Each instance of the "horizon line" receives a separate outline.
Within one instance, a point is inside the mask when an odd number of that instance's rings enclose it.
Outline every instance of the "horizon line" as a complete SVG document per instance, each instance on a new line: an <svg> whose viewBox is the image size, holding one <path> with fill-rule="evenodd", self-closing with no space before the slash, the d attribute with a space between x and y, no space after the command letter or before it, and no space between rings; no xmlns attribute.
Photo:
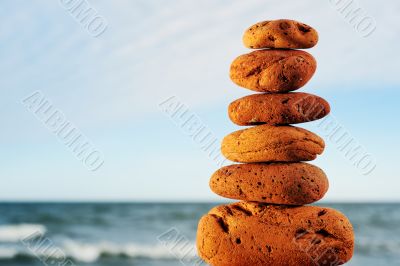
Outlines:
<svg viewBox="0 0 400 266"><path fill-rule="evenodd" d="M239 200L198 200L164 200L160 199L156 200L120 199L108 199L104 200L96 199L79 199L75 200L67 199L0 199L0 204L56 204L61 203L82 204L227 204L241 201ZM333 200L327 201L322 200L308 204L303 205L324 204L400 204L400 200Z"/></svg>

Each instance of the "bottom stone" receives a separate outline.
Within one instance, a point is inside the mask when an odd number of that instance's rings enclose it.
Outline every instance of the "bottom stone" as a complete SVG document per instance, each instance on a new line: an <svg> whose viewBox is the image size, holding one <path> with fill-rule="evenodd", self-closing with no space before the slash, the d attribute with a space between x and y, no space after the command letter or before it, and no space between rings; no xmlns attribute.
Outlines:
<svg viewBox="0 0 400 266"><path fill-rule="evenodd" d="M264 204L252 202L239 202L213 208L208 214L202 217L199 223L197 235L197 247L199 255L209 264L215 266L230 266L283 265L287 266L302 265L342 265L352 257L354 245L354 238L352 226L346 217L338 211L328 208L309 206L294 207Z"/></svg>

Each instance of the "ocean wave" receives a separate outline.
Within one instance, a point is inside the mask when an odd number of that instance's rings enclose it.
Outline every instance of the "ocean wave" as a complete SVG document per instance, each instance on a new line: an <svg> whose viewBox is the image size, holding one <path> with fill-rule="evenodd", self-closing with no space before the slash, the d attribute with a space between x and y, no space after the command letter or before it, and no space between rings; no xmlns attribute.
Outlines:
<svg viewBox="0 0 400 266"><path fill-rule="evenodd" d="M1 247L0 250L0 259L11 259L15 258L18 254L18 252L17 250L13 248Z"/></svg>
<svg viewBox="0 0 400 266"><path fill-rule="evenodd" d="M11 248L0 248L0 260L6 260L22 258L26 259L59 260L65 260L70 259L77 262L84 263L92 263L106 257L139 258L157 260L172 260L193 261L197 259L195 244L191 242L190 243L166 244L144 245L135 243L119 244L104 241L96 243L83 243L71 240L65 240L58 244L54 243L51 247L42 245L43 239L37 238L35 242L31 242L32 246L25 246L25 249L18 246Z"/></svg>
<svg viewBox="0 0 400 266"><path fill-rule="evenodd" d="M93 262L97 260L101 257L110 256L119 256L133 258L164 259L191 259L196 257L195 247L194 243L190 243L187 247L184 245L170 246L170 247L158 244L156 245L142 245L134 243L122 244L117 244L108 242L104 242L96 244L80 243L68 240L64 242L63 248L66 254L76 260L84 262ZM194 247L188 249L188 247Z"/></svg>
<svg viewBox="0 0 400 266"><path fill-rule="evenodd" d="M394 255L398 256L400 253L400 242L399 240L379 239L361 238L361 239L356 240L356 245L357 251L361 254L366 255L381 254Z"/></svg>
<svg viewBox="0 0 400 266"><path fill-rule="evenodd" d="M44 235L46 232L46 227L42 225L38 224L12 224L10 225L0 225L0 242L13 242L11 243L19 242L23 239L29 236L34 234L39 235ZM1 252L0 255L1 257Z"/></svg>

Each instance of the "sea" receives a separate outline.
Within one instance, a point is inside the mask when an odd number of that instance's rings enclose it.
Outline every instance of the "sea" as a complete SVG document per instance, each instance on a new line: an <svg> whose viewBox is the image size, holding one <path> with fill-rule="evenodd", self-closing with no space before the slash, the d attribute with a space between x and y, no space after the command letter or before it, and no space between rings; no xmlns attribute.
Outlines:
<svg viewBox="0 0 400 266"><path fill-rule="evenodd" d="M63 265L104 266L127 265L148 266L207 265L196 256L195 239L197 224L200 217L213 207L222 203L0 203L0 266L24 266ZM349 203L331 204L327 203L319 205L335 208L348 216L355 230L356 242L354 257L347 265L359 266L400 265L400 204L374 203Z"/></svg>

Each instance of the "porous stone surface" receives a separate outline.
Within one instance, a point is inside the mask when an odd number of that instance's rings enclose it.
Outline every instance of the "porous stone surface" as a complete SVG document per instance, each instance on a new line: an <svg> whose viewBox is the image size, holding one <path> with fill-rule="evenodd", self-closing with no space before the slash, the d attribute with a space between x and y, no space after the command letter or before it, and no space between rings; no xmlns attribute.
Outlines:
<svg viewBox="0 0 400 266"><path fill-rule="evenodd" d="M318 41L318 35L317 31L308 25L297 21L285 19L281 19L277 20L272 20L260 22L253 25L245 31L243 38L243 42L246 47L255 49L262 48L284 48L299 49L310 48L316 45Z"/></svg>
<svg viewBox="0 0 400 266"><path fill-rule="evenodd" d="M209 183L212 191L223 197L240 200L249 201L255 201L274 204L297 205L303 205L312 203L321 199L327 191L329 186L328 180L324 172L319 168L311 164L299 162L300 163L262 163L236 164L223 167L216 171L212 176Z"/></svg>
<svg viewBox="0 0 400 266"><path fill-rule="evenodd" d="M312 94L297 92L288 93L270 94L267 93L250 95L236 100L229 105L228 110L228 114L231 121L238 125L256 125L260 124L281 125L293 124L307 122L319 119L325 117L330 111L330 107L327 101L322 98Z"/></svg>
<svg viewBox="0 0 400 266"><path fill-rule="evenodd" d="M304 51L296 50L284 50L269 49L265 50L259 50L239 56L232 62L230 70L230 77L233 82L240 86L254 91L263 92L272 92L272 93L293 91L305 85L312 77L316 69L317 65L315 60L312 55Z"/></svg>
<svg viewBox="0 0 400 266"><path fill-rule="evenodd" d="M237 162L249 163L256 162L286 162L309 161L315 159L317 155L322 153L325 145L323 139L309 131L298 127L290 126L280 126L260 125L253 127L237 131L228 135L223 139L221 147L222 154L228 159Z"/></svg>
<svg viewBox="0 0 400 266"><path fill-rule="evenodd" d="M294 207L269 205L252 202L240 202L227 205L222 205L214 208L200 220L197 233L197 249L200 256L209 264L215 266L259 266L272 265L276 266L321 265L339 265L348 261L353 254L354 242L354 236L352 226L346 217L338 211L329 208L309 206Z"/></svg>

